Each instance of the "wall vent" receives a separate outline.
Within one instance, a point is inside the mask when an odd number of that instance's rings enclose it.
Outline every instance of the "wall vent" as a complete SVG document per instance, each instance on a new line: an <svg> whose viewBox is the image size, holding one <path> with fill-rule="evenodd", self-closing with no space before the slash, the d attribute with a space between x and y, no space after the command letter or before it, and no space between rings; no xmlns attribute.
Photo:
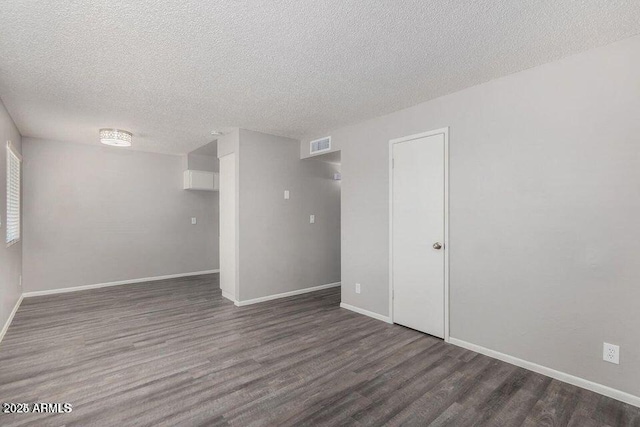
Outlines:
<svg viewBox="0 0 640 427"><path fill-rule="evenodd" d="M311 141L310 144L310 154L314 154L331 150L331 137L329 136L325 137Z"/></svg>

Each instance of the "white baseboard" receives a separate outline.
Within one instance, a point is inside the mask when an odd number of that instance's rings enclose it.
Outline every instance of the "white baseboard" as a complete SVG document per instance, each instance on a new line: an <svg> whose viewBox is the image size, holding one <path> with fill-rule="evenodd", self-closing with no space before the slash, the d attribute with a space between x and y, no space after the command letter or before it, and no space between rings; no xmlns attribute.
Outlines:
<svg viewBox="0 0 640 427"><path fill-rule="evenodd" d="M341 302L339 307L361 314L391 324L393 323L388 315L386 316L363 309Z"/></svg>
<svg viewBox="0 0 640 427"><path fill-rule="evenodd" d="M49 290L39 291L35 291L23 293L23 297L30 297L72 292L107 287L138 283L162 280L184 277L194 276L207 274L218 273L218 269L215 270L210 270L194 272L176 274L160 276L141 278L95 284Z"/></svg>
<svg viewBox="0 0 640 427"><path fill-rule="evenodd" d="M340 286L342 282L333 283L307 288L286 292L248 300L240 301L234 301L236 306L244 306L268 301L283 298L302 294L321 290Z"/></svg>
<svg viewBox="0 0 640 427"><path fill-rule="evenodd" d="M3 327L1 331L0 332L0 343L1 343L19 307L23 299L23 295L21 294L13 309Z"/></svg>
<svg viewBox="0 0 640 427"><path fill-rule="evenodd" d="M223 297L229 300L235 304L237 303L237 302L234 295L221 290L222 294Z"/></svg>
<svg viewBox="0 0 640 427"><path fill-rule="evenodd" d="M535 372L575 386L583 388L640 408L640 397L594 382L566 373L531 362L474 344L454 338L450 338L449 343L461 347L474 351Z"/></svg>

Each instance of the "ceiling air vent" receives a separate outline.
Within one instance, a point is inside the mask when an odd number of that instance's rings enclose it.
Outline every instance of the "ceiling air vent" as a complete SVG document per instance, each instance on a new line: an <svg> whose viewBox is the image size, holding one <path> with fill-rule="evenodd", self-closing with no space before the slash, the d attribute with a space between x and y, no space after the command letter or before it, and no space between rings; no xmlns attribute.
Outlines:
<svg viewBox="0 0 640 427"><path fill-rule="evenodd" d="M331 137L329 136L325 137L311 141L310 144L310 154L314 154L331 150Z"/></svg>

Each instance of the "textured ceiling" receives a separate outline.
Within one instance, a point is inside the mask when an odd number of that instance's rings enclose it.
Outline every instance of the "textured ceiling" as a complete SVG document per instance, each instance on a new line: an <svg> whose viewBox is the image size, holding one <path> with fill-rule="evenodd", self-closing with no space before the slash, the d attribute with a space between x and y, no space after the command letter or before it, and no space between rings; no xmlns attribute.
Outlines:
<svg viewBox="0 0 640 427"><path fill-rule="evenodd" d="M290 137L300 137L404 108L472 85L640 33L640 0L491 0L481 1L369 0L265 0L243 1L90 0L60 1L2 0L0 7L0 95L23 135L95 144L100 127L118 127L134 132L134 149L171 153L185 153L212 140L210 130L240 127Z"/></svg>

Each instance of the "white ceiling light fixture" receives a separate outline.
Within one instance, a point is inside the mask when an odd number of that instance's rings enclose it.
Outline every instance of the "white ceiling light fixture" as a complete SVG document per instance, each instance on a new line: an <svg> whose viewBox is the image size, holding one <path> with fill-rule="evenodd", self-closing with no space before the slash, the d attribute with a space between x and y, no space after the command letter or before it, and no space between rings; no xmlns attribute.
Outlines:
<svg viewBox="0 0 640 427"><path fill-rule="evenodd" d="M123 130L115 129L104 128L99 130L100 140L102 144L119 147L130 147L132 144L132 133Z"/></svg>

